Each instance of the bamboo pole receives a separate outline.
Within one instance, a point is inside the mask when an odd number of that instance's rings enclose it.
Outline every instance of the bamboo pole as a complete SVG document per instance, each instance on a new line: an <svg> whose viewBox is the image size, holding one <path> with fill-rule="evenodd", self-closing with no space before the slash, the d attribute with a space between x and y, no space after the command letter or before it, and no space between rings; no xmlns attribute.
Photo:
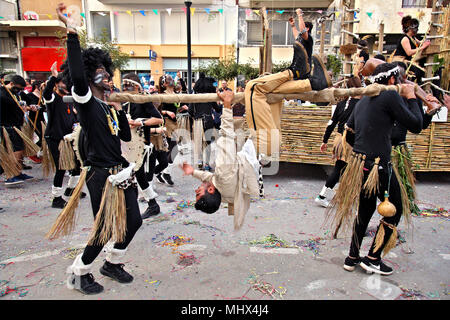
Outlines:
<svg viewBox="0 0 450 320"><path fill-rule="evenodd" d="M384 91L395 91L399 92L399 87L395 85L388 85L372 84L366 87L342 89L340 88L329 88L319 91L310 91L301 93L289 94L268 94L266 97L269 104L275 103L284 100L282 99L292 100L299 99L304 101L319 102L334 102L334 99L360 95L375 96ZM189 103L200 103L221 101L220 100L216 93L198 94L180 94L146 95L123 93L112 93L108 100L112 102L121 102L144 103L148 102L171 103L176 103L180 102ZM244 102L245 97L245 93L239 92L234 95L233 103ZM307 80L298 80L302 82Z"/></svg>

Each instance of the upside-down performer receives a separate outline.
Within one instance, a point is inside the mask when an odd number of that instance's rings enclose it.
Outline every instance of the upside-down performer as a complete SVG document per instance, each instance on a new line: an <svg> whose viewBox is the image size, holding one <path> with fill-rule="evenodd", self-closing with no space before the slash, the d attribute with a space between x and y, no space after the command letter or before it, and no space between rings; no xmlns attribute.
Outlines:
<svg viewBox="0 0 450 320"><path fill-rule="evenodd" d="M247 121L254 137L247 139L241 150L237 153L231 103L234 93L226 90L218 94L224 105L221 121L220 136L217 141L216 167L214 173L195 170L188 164L183 164L183 170L186 175L192 175L203 182L195 191L196 195L195 209L208 213L212 213L218 210L222 201L228 203L228 215L234 215L234 226L236 230L241 227L250 205L250 196L259 194L260 188L259 182L260 166L259 157L264 161L267 159L259 156L255 145L257 141L260 155L273 156L270 145L274 137L266 134L267 130L271 135L275 130L275 138L276 150L279 146L280 117L282 110L282 101L269 105L266 100L266 94L273 93L296 93L314 90L320 90L332 85L321 59L313 55L312 59L315 64L314 72L308 79L302 80L309 71L308 56L302 45L297 42L294 45L294 55L292 64L286 71L252 80L247 85L245 91L245 102Z"/></svg>
<svg viewBox="0 0 450 320"><path fill-rule="evenodd" d="M134 279L124 268L123 259L129 244L142 224L137 198L137 189L133 181L133 173L134 163L128 163L121 153L121 140L131 141L131 134L127 118L119 103L112 107L104 102L105 91L109 88L108 81L112 76L112 61L108 53L98 48L81 49L76 29L70 25L62 13L65 8L65 4L59 4L57 8L58 17L67 25L67 43L68 69L63 70L63 74L67 87L71 89L84 137L80 142L83 161L83 174L68 203L47 235L51 239L65 224L70 226L73 219L70 210L84 182L86 182L95 219L89 241L82 254L78 255L67 271L70 275L66 283L70 289L75 289L85 294L96 294L103 291L103 286L96 282L91 272L92 264L108 241L112 242L113 246L106 246L106 260L100 269L100 273L121 283L129 283ZM65 219L65 214L70 215Z"/></svg>
<svg viewBox="0 0 450 320"><path fill-rule="evenodd" d="M397 226L403 214L409 222L407 197L404 188L399 182L397 172L391 162L391 135L394 121L397 121L410 131L414 133L422 131L422 115L414 91L414 86L409 84L400 84L400 95L395 91L386 91L377 96L372 97L364 96L354 110L347 123L348 129L354 131L355 137L351 158L341 178L339 187L327 211L328 215L336 210L333 221L335 227L334 236L342 226L349 226L354 216L354 210L357 209L357 215L354 221L349 254L344 263L344 270L353 271L358 264L368 272L384 275L389 275L393 273L393 269L385 264L381 259L381 254L387 254L397 243ZM384 202L378 206L378 212L383 216L368 254L362 260L359 254L362 241L369 223L376 208L377 197ZM397 84L399 72L399 68L393 64L383 63L375 68L372 80L378 84L391 85Z"/></svg>

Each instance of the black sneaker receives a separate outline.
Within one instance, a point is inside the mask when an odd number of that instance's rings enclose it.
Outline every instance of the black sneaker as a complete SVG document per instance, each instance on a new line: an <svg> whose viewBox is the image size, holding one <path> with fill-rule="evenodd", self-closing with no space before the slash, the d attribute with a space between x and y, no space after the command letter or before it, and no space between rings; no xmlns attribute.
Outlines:
<svg viewBox="0 0 450 320"><path fill-rule="evenodd" d="M154 216L160 213L160 207L157 203L155 199L152 199L148 201L148 206L146 210L141 216L142 219L146 219L152 216Z"/></svg>
<svg viewBox="0 0 450 320"><path fill-rule="evenodd" d="M66 188L64 194L64 196L71 197L74 190L74 188ZM82 199L86 197L86 193L85 192L81 192L80 198L82 198Z"/></svg>
<svg viewBox="0 0 450 320"><path fill-rule="evenodd" d="M312 56L312 61L314 66L312 75L309 78L311 85L312 90L314 90L319 91L332 86L332 82L327 70L322 60L318 55L314 54Z"/></svg>
<svg viewBox="0 0 450 320"><path fill-rule="evenodd" d="M293 60L291 66L288 68L292 71L294 80L305 79L310 72L311 68L310 65L308 61L308 57L307 53L302 44L297 41L296 41L293 46L294 51Z"/></svg>
<svg viewBox="0 0 450 320"><path fill-rule="evenodd" d="M77 290L84 294L89 295L97 294L102 292L104 288L103 287L103 286L96 282L92 274L88 272L88 274L80 276L76 276L75 274L72 274L70 278L68 279L67 284L68 288Z"/></svg>
<svg viewBox="0 0 450 320"><path fill-rule="evenodd" d="M174 183L171 178L170 174L164 174L166 173L162 174L162 177L167 184L171 186L175 185L174 184Z"/></svg>
<svg viewBox="0 0 450 320"><path fill-rule="evenodd" d="M368 273L375 273L383 275L390 275L393 273L393 269L382 262L381 259L374 260L370 259L366 256L361 261L360 266Z"/></svg>
<svg viewBox="0 0 450 320"><path fill-rule="evenodd" d="M100 268L100 273L113 279L114 280L118 281L120 283L129 283L133 281L133 277L127 272L123 269L124 265L125 264L118 263L120 264L113 264L105 260L105 261L104 265Z"/></svg>
<svg viewBox="0 0 450 320"><path fill-rule="evenodd" d="M156 175L157 181L160 183L164 184L167 182L163 179L162 174L163 173L160 173Z"/></svg>
<svg viewBox="0 0 450 320"><path fill-rule="evenodd" d="M356 266L359 264L360 264L361 260L359 257L355 259L351 258L348 256L347 256L344 263L343 268L348 271L354 271Z"/></svg>
<svg viewBox="0 0 450 320"><path fill-rule="evenodd" d="M52 203L52 208L58 208L63 209L67 203L60 195L59 197L57 197L53 198Z"/></svg>
<svg viewBox="0 0 450 320"><path fill-rule="evenodd" d="M13 177L6 180L5 183L6 186L10 186L24 183L24 180L21 179L16 176L17 177Z"/></svg>
<svg viewBox="0 0 450 320"><path fill-rule="evenodd" d="M31 180L35 178L32 176L27 175L27 174L22 173L20 174L16 177L24 181L29 180Z"/></svg>

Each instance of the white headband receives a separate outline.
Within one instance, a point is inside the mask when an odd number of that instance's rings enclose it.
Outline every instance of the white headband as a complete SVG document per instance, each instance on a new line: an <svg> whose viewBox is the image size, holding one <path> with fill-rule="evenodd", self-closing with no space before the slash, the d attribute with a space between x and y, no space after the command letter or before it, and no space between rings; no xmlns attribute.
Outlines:
<svg viewBox="0 0 450 320"><path fill-rule="evenodd" d="M143 89L140 83L137 82L133 80L129 79L123 79L123 82L126 82L139 86L140 89Z"/></svg>
<svg viewBox="0 0 450 320"><path fill-rule="evenodd" d="M374 83L378 80L382 79L383 78L389 78L394 75L398 75L400 72L400 70L398 66L396 66L396 67L385 72L379 73L377 75L369 77L369 80L373 83Z"/></svg>

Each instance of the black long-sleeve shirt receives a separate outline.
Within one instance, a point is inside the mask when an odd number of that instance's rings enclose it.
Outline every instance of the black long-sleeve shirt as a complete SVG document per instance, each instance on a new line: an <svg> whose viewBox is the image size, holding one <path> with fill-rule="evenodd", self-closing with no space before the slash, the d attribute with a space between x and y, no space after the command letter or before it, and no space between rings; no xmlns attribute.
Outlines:
<svg viewBox="0 0 450 320"><path fill-rule="evenodd" d="M336 126L338 126L337 131L338 133L343 134L345 124L349 118L354 109L355 105L359 102L359 99L349 98L349 99L341 101L336 105L336 108L331 119L325 131L323 138L323 143L327 143L332 133Z"/></svg>
<svg viewBox="0 0 450 320"><path fill-rule="evenodd" d="M119 132L118 136L111 133L107 119L107 113L111 114L110 107L106 103L94 97L88 85L82 60L81 51L78 35L69 33L67 39L67 52L69 64L69 68L73 84L72 93L78 114L78 118L86 136L87 148L87 158L84 162L85 165L91 165L101 167L112 167L121 164L128 167L128 163L121 153L121 144L120 140L127 141L131 141L131 134L129 125L124 111L118 111L117 113L119 124Z"/></svg>
<svg viewBox="0 0 450 320"><path fill-rule="evenodd" d="M11 96L9 92L2 86L0 89L0 97L1 101L0 106L0 126L11 127L15 126L15 127L19 128L23 125L24 119L24 113L17 104ZM19 97L15 95L18 101ZM15 94L11 92L11 94Z"/></svg>
<svg viewBox="0 0 450 320"><path fill-rule="evenodd" d="M159 112L150 101L146 103L141 104L131 103L129 105L129 113L132 119L143 118L147 119L151 118L155 118L162 119L162 115ZM158 126L159 125L154 125L152 126L144 126L144 134L146 142L149 143L150 141L150 129L153 128L157 128Z"/></svg>
<svg viewBox="0 0 450 320"><path fill-rule="evenodd" d="M405 127L396 121L393 128L392 133L392 145L395 146L402 144L404 144L406 140L407 130ZM427 115L429 114L424 113L421 100L417 100L418 104L420 108L423 122L422 127L422 129L426 129L430 125L432 117L433 116Z"/></svg>
<svg viewBox="0 0 450 320"><path fill-rule="evenodd" d="M347 125L355 131L355 141L353 147L354 152L365 154L367 158L373 160L377 157L381 158L380 164L386 165L390 161L391 151L391 141L392 129L395 121L397 121L413 133L419 133L422 129L422 118L420 109L416 99L408 99L406 104L400 95L394 91L384 91L380 95L373 97L363 97L355 108L348 121Z"/></svg>
<svg viewBox="0 0 450 320"><path fill-rule="evenodd" d="M73 125L78 121L75 115L71 104L64 103L61 96L53 91L56 82L56 78L52 76L49 80L43 92L43 98L46 104L48 121L45 132L46 138L50 138L59 141L66 135L72 133L73 129Z"/></svg>

